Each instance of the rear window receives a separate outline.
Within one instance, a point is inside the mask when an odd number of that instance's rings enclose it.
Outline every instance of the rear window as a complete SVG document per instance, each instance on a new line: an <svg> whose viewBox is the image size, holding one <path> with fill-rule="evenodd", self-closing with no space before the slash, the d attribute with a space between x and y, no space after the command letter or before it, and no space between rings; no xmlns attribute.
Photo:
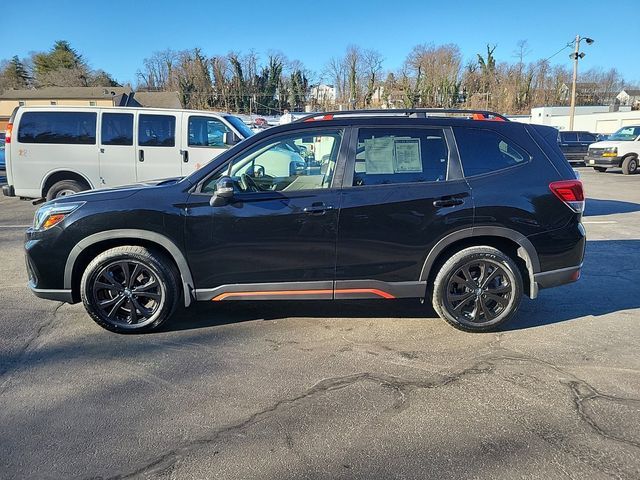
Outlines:
<svg viewBox="0 0 640 480"><path fill-rule="evenodd" d="M474 176L494 172L528 162L531 157L526 151L498 133L491 130L468 128L455 128L456 141L460 154L465 176Z"/></svg>
<svg viewBox="0 0 640 480"><path fill-rule="evenodd" d="M25 112L21 117L18 129L18 142L23 143L48 144L96 144L96 122L97 116L95 112Z"/></svg>
<svg viewBox="0 0 640 480"><path fill-rule="evenodd" d="M588 133L579 133L578 135L579 141L584 142L596 142L596 139L595 135Z"/></svg>
<svg viewBox="0 0 640 480"><path fill-rule="evenodd" d="M175 129L176 117L171 115L151 115L141 114L139 117L139 125L138 142L139 146L152 146L171 147L175 146Z"/></svg>
<svg viewBox="0 0 640 480"><path fill-rule="evenodd" d="M101 145L110 145L129 146L133 145L133 114L111 113L105 113L102 115L101 138Z"/></svg>

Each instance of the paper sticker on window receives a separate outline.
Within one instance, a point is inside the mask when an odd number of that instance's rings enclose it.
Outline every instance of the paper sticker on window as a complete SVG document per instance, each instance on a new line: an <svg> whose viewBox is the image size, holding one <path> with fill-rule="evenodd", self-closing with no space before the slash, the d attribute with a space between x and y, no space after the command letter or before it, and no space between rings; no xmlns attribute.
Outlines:
<svg viewBox="0 0 640 480"><path fill-rule="evenodd" d="M366 174L394 174L394 141L393 137L384 137L380 138L365 139L365 152Z"/></svg>
<svg viewBox="0 0 640 480"><path fill-rule="evenodd" d="M423 172L420 141L419 139L396 139L394 143L395 148L396 170L395 168L396 173Z"/></svg>

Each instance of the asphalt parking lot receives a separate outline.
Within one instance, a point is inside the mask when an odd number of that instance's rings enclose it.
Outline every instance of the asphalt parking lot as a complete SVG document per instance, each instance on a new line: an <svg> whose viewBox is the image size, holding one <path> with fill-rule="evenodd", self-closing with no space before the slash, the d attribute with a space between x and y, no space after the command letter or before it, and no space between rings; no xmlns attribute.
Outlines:
<svg viewBox="0 0 640 480"><path fill-rule="evenodd" d="M640 175L602 174L581 168L588 198L585 223L589 238L582 280L578 283L542 292L537 301L524 300L517 321L495 334L466 334L453 329L426 307L414 301L318 303L263 302L195 305L160 333L134 336L113 335L94 324L81 307L39 300L27 291L21 239L36 207L18 199L0 198L0 329L0 478L222 478L227 479L370 478L640 478L640 216Z"/></svg>

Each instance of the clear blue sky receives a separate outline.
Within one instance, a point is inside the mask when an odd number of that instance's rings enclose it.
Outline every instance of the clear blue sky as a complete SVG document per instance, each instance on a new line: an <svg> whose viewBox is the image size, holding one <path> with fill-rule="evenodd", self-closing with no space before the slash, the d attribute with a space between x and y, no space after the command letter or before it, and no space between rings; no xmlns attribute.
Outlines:
<svg viewBox="0 0 640 480"><path fill-rule="evenodd" d="M534 1L446 0L435 1L265 0L218 1L112 0L106 2L22 0L3 4L0 31L0 59L49 49L55 40L66 39L87 58L93 68L101 68L111 73L118 81L135 83L135 74L145 58L155 51L171 48L177 50L199 47L208 55L224 54L231 50L247 51L254 48L263 58L269 50L280 50L291 59L301 59L309 69L320 72L330 57L340 55L349 43L376 49L385 56L385 70L398 68L413 46L423 43L457 43L466 59L475 58L476 53L484 52L486 43L497 44L496 56L498 60L514 61L513 53L519 40L527 39L531 52L528 61L549 57L578 34L593 37L597 43L583 48L587 56L580 63L580 69L616 67L630 83L640 83L640 23L637 19L640 5L637 0L597 1L538 0ZM553 63L570 64L568 50L552 58Z"/></svg>

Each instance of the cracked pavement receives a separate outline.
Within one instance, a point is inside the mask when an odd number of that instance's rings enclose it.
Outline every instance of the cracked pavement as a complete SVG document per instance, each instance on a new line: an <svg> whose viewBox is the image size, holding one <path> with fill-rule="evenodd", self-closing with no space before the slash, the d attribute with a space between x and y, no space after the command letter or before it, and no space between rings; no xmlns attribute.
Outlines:
<svg viewBox="0 0 640 480"><path fill-rule="evenodd" d="M100 329L80 307L36 299L26 290L20 225L30 224L34 209L30 203L0 197L0 244L3 274L0 283L0 460L0 478L100 478L219 479L360 478L405 479L422 478L640 478L640 298L637 291L640 274L640 175L600 174L581 168L588 197L585 225L589 238L583 278L576 284L542 292L538 301L523 300L518 319L499 333L473 335L456 331L417 301L309 302L264 302L199 305L185 311L161 333L124 337Z"/></svg>

